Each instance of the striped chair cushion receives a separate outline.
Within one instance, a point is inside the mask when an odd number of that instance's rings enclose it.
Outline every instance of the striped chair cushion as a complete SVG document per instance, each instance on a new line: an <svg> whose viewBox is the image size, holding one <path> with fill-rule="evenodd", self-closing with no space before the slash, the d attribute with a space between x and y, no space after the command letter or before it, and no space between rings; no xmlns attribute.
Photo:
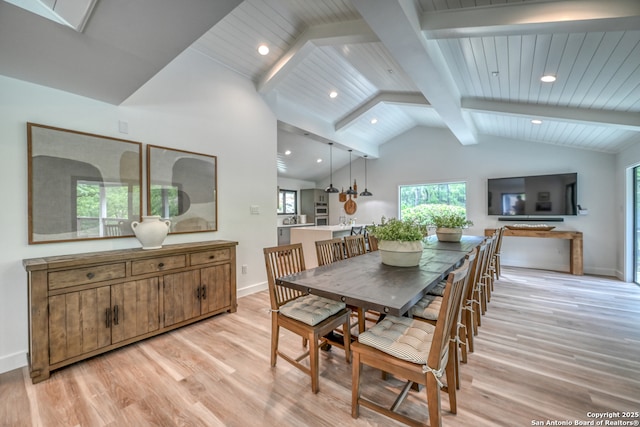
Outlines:
<svg viewBox="0 0 640 427"><path fill-rule="evenodd" d="M419 317L424 319L436 321L438 318L443 299L442 297L434 295L425 295L422 299L411 308L411 314L415 317Z"/></svg>
<svg viewBox="0 0 640 427"><path fill-rule="evenodd" d="M428 291L428 295L433 295L440 296L440 297L444 296L444 292L446 285L446 280L441 280L435 287Z"/></svg>
<svg viewBox="0 0 640 427"><path fill-rule="evenodd" d="M363 333L359 334L358 341L361 343L375 348L398 358L404 360L420 364L426 364L431 346L433 335L436 327L426 322L403 317L387 316L384 319Z"/></svg>
<svg viewBox="0 0 640 427"><path fill-rule="evenodd" d="M279 310L281 314L292 318L312 326L317 324L328 318L346 307L345 303L341 302L335 301L314 295L304 295L281 306Z"/></svg>

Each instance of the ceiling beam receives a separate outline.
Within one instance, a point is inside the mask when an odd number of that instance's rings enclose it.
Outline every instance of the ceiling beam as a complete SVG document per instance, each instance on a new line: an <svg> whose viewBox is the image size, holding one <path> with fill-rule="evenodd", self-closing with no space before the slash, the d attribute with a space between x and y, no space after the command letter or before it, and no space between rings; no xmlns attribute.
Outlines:
<svg viewBox="0 0 640 427"><path fill-rule="evenodd" d="M640 0L572 0L556 2L522 2L424 13L421 19L422 31L428 39L534 34L565 33L636 30L640 27Z"/></svg>
<svg viewBox="0 0 640 427"><path fill-rule="evenodd" d="M365 114L379 104L383 103L400 105L423 106L430 106L430 104L421 93L391 92L381 92L376 95L359 106L346 115L335 124L335 130L337 131L349 125Z"/></svg>
<svg viewBox="0 0 640 427"><path fill-rule="evenodd" d="M464 98L462 101L462 108L466 111L470 112L495 113L512 116L531 118L544 118L550 120L557 120L566 121L583 124L595 124L613 127L621 129L636 131L640 131L640 115L636 112L626 112L568 107L534 104L505 102L501 101L492 101L475 98Z"/></svg>
<svg viewBox="0 0 640 427"><path fill-rule="evenodd" d="M462 145L477 144L477 132L470 118L460 107L460 95L436 41L428 41L422 33L419 13L413 0L352 0L352 3L396 60L441 117L445 124Z"/></svg>
<svg viewBox="0 0 640 427"><path fill-rule="evenodd" d="M304 31L291 47L265 74L258 83L257 88L260 93L270 92L299 64L318 46L377 42L378 38L363 20L355 20L310 27Z"/></svg>

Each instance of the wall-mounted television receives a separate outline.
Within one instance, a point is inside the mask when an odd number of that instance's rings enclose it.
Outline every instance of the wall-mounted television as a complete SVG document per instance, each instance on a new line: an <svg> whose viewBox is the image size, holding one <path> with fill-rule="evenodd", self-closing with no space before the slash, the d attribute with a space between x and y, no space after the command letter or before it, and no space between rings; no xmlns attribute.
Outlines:
<svg viewBox="0 0 640 427"><path fill-rule="evenodd" d="M578 214L577 195L577 173L563 173L557 174L499 178L488 178L488 215L513 216L566 216Z"/></svg>

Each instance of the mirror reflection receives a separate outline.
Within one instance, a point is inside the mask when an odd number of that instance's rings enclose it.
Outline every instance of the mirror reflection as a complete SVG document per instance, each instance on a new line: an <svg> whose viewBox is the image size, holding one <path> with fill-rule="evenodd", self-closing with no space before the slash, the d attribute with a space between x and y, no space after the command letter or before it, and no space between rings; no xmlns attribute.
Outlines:
<svg viewBox="0 0 640 427"><path fill-rule="evenodd" d="M148 174L148 209L149 215L157 215L171 221L170 233L183 233L213 231L217 230L216 156L207 155L152 145L147 145Z"/></svg>
<svg viewBox="0 0 640 427"><path fill-rule="evenodd" d="M29 244L128 236L134 235L129 224L134 221L139 221L141 213L141 143L35 124L27 123L29 162Z"/></svg>

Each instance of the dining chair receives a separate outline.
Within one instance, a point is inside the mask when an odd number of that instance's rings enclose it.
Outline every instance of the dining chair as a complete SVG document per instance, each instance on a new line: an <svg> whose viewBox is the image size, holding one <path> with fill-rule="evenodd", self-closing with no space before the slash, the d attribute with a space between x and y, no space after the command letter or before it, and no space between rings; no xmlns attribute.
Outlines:
<svg viewBox="0 0 640 427"><path fill-rule="evenodd" d="M456 387L460 389L460 379L459 372L461 359L465 364L467 361L467 331L465 323L463 322L464 316L463 309L471 283L475 276L475 268L476 270L478 249L474 248L464 257L470 264L469 272L466 278L462 293L462 301L457 319L457 327L453 328L450 344L451 345L450 352L454 359L454 364L456 383ZM438 321L439 313L442 303L443 297L434 295L426 294L409 310L413 318L427 322L433 325Z"/></svg>
<svg viewBox="0 0 640 427"><path fill-rule="evenodd" d="M486 312L487 306L491 299L491 294L493 290L494 286L494 259L495 253L498 237L498 231L496 230L490 237L490 242L487 248L488 253L487 258L487 262L485 267L485 271L483 275L483 286L485 293L484 292L483 309L483 314Z"/></svg>
<svg viewBox="0 0 640 427"><path fill-rule="evenodd" d="M343 239L339 237L331 239L316 241L315 243L318 265L321 266L330 264L334 262L346 259L344 243ZM352 315L355 319L355 322L351 324L351 327L358 326L358 331L364 331L365 327L365 319L364 310L361 308L353 306L348 306L348 308L352 310Z"/></svg>
<svg viewBox="0 0 640 427"><path fill-rule="evenodd" d="M297 243L263 249L267 274L271 308L272 327L271 336L271 366L275 368L278 355L310 376L312 393L317 393L319 389L319 347L325 343L344 348L347 364L351 358L350 346L351 340L349 321L351 312L344 303L309 294L277 284L278 278L305 270L303 249L301 243ZM279 342L280 326L302 337L303 348L308 345L308 350L299 356L293 357L279 350L278 346ZM333 337L332 331L340 327L343 331L343 342L333 340L327 337ZM300 362L309 356L309 366Z"/></svg>
<svg viewBox="0 0 640 427"><path fill-rule="evenodd" d="M487 247L486 241L482 241L477 248L477 255L475 260L475 264L471 267L469 275L470 275L468 288L466 294L463 298L462 304L462 322L464 326L464 340L466 343L466 348L463 349L461 361L466 363L466 352L474 353L474 337L478 332L478 327L474 311L479 310L479 302L475 298L475 290L476 284L482 273L481 271Z"/></svg>
<svg viewBox="0 0 640 427"><path fill-rule="evenodd" d="M121 236L122 234L122 229L124 222L122 221L117 222L119 223L106 223L106 222L103 224L105 236L115 237L116 236Z"/></svg>
<svg viewBox="0 0 640 427"><path fill-rule="evenodd" d="M362 255L366 253L366 249L364 235L359 234L357 235L353 235L345 236L344 240L347 258L353 258L351 257Z"/></svg>
<svg viewBox="0 0 640 427"><path fill-rule="evenodd" d="M343 239L339 237L331 239L316 241L315 243L317 258L319 266L330 264L337 261L346 259Z"/></svg>
<svg viewBox="0 0 640 427"><path fill-rule="evenodd" d="M487 237L484 241L486 248L482 258L479 277L477 277L474 289L474 294L473 298L475 306L474 312L477 326L481 326L481 315L485 314L487 306L487 282L486 278L488 274L491 254L491 248L494 242L494 237ZM477 328L473 333L477 336Z"/></svg>
<svg viewBox="0 0 640 427"><path fill-rule="evenodd" d="M438 320L435 326L426 322L405 317L387 316L380 322L359 336L352 346L353 357L352 368L352 418L358 418L361 405L398 421L411 425L427 425L397 411L414 384L425 385L429 422L431 426L442 426L440 389L448 393L450 411L455 414L457 410L455 375L453 364L453 358L449 356L450 347L449 343L452 332L457 326L457 320L461 302L463 289L469 269L469 261L465 260L461 267L449 273ZM408 380L395 402L388 408L362 395L360 387L360 381L363 364L401 378ZM441 380L444 374L446 378L446 386Z"/></svg>

